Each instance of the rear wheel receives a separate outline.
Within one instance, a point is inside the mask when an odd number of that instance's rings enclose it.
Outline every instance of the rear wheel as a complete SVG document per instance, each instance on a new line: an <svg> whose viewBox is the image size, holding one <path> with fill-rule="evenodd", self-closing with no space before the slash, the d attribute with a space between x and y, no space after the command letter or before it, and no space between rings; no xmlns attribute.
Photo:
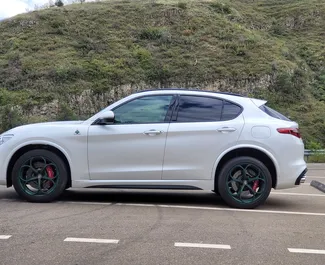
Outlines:
<svg viewBox="0 0 325 265"><path fill-rule="evenodd" d="M16 162L13 168L12 177L13 185L17 193L26 200L32 202L49 202L58 198L66 188L68 177L66 166L62 159L54 153L47 150L40 149L30 151L22 155Z"/></svg>
<svg viewBox="0 0 325 265"><path fill-rule="evenodd" d="M269 195L272 187L272 179L269 171L265 165L257 159L250 157L239 157L231 160L223 166L218 177L218 188L220 195L225 202L229 205L236 208L253 208L257 207L265 202Z"/></svg>

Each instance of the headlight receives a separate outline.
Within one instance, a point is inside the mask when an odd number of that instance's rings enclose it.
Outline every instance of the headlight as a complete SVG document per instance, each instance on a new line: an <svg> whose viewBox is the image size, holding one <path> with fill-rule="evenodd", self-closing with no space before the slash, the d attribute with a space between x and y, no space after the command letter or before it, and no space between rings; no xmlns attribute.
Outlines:
<svg viewBox="0 0 325 265"><path fill-rule="evenodd" d="M12 134L3 134L5 135L0 135L0 145L1 145L12 138L14 135Z"/></svg>

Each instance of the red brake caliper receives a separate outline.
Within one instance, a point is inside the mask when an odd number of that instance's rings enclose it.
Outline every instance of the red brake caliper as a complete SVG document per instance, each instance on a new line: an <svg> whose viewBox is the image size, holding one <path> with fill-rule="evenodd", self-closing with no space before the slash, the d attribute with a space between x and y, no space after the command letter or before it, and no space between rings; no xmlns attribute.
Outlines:
<svg viewBox="0 0 325 265"><path fill-rule="evenodd" d="M54 172L51 166L47 166L46 169L47 174L50 179L53 179L54 177ZM53 186L53 183L50 181L47 182L47 183L49 186L49 188Z"/></svg>
<svg viewBox="0 0 325 265"><path fill-rule="evenodd" d="M259 186L259 180L255 180L253 186L252 190L253 189L256 193L256 191Z"/></svg>

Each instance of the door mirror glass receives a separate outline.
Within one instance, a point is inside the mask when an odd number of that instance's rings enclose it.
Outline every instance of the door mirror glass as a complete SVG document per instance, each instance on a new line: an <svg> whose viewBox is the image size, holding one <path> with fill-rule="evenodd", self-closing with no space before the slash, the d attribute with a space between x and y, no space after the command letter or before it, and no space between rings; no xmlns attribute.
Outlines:
<svg viewBox="0 0 325 265"><path fill-rule="evenodd" d="M101 125L106 125L113 124L115 120L115 115L113 111L107 111L103 112L96 122L96 124Z"/></svg>

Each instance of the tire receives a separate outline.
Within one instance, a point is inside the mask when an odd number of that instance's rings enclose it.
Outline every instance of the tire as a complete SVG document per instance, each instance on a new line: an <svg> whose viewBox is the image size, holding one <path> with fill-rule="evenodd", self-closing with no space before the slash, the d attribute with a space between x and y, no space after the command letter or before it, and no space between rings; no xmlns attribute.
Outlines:
<svg viewBox="0 0 325 265"><path fill-rule="evenodd" d="M246 157L238 157L231 160L224 165L217 177L219 194L224 201L230 206L235 208L248 209L256 208L264 203L269 196L272 186L272 180L270 172L262 162L254 158L244 156Z"/></svg>
<svg viewBox="0 0 325 265"><path fill-rule="evenodd" d="M42 203L54 201L63 193L66 187L68 179L68 173L66 165L60 157L54 153L50 151L42 149L38 149L36 150L32 150L27 152L20 157L18 159L14 165L12 172L12 182L16 191L20 197L30 202L37 202Z"/></svg>

